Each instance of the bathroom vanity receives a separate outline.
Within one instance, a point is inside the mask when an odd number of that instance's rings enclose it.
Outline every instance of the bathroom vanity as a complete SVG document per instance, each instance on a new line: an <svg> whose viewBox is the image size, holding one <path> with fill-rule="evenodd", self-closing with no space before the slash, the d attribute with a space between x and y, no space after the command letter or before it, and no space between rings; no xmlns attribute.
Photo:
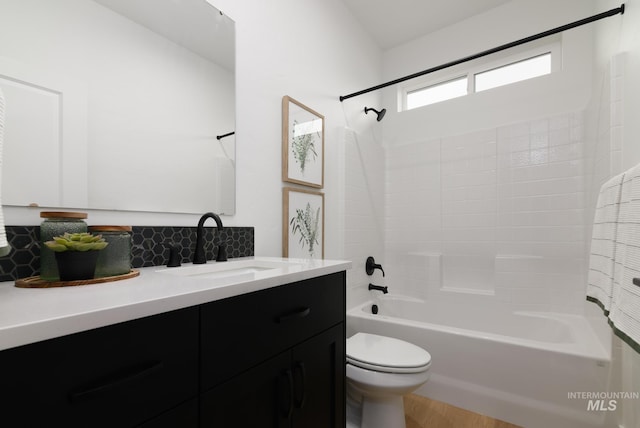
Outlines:
<svg viewBox="0 0 640 428"><path fill-rule="evenodd" d="M95 427L343 427L345 423L345 272L350 262L249 258L235 261L177 268L142 268L140 276L126 281L78 287L51 289L17 289L10 283L0 283L0 362L3 387L0 394L4 419L14 421L13 427L38 427L42 426Z"/></svg>

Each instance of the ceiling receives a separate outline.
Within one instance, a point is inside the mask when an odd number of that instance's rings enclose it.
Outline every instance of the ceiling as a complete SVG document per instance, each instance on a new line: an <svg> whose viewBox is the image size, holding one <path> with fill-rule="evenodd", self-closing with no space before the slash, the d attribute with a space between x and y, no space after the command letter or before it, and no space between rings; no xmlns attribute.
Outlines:
<svg viewBox="0 0 640 428"><path fill-rule="evenodd" d="M387 0L343 0L348 8L382 50L386 50L471 17L510 1L511 0L395 0L391 2Z"/></svg>
<svg viewBox="0 0 640 428"><path fill-rule="evenodd" d="M202 1L150 0L94 0L98 3L197 54L231 71L235 69L235 27L234 22L209 3Z"/></svg>

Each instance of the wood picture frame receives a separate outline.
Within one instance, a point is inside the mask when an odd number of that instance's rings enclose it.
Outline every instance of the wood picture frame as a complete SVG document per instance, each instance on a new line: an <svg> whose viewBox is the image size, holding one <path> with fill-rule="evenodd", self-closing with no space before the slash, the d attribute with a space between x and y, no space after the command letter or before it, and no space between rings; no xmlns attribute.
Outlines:
<svg viewBox="0 0 640 428"><path fill-rule="evenodd" d="M306 189L286 187L283 190L283 257L314 259L324 259L324 194L320 192Z"/></svg>
<svg viewBox="0 0 640 428"><path fill-rule="evenodd" d="M298 101L288 96L284 96L282 100L282 181L303 185L320 189L324 187L324 116L304 105Z"/></svg>

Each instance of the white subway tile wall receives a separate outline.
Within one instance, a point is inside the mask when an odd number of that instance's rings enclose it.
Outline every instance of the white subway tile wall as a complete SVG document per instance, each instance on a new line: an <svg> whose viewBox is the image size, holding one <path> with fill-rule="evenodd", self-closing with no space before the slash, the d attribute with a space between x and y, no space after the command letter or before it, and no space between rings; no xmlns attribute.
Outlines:
<svg viewBox="0 0 640 428"><path fill-rule="evenodd" d="M468 134L386 148L385 227L386 261L389 272L387 284L397 292L430 299L449 299L454 292L457 300L463 294L484 301L511 305L512 309L583 311L586 234L584 118L581 111Z"/></svg>
<svg viewBox="0 0 640 428"><path fill-rule="evenodd" d="M480 302L487 305L509 305L512 310L538 310L582 313L585 299L585 276L595 198L601 183L622 170L622 110L624 57L624 53L613 58L605 82L597 123L587 123L581 111L456 136L383 147L362 135L348 134L346 138L346 214L345 255L354 261L350 285L351 305L373 296L365 288L372 281L388 285L391 291L416 297L455 302ZM364 259L373 254L388 272L383 280L378 273L372 278L364 275ZM594 139L585 138L587 126L592 127ZM374 254L384 249L383 255Z"/></svg>

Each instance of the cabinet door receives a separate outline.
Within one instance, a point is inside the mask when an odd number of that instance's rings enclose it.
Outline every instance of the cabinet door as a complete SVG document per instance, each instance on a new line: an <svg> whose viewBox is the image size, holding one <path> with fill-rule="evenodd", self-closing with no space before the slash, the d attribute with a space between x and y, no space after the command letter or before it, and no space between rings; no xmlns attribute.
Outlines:
<svg viewBox="0 0 640 428"><path fill-rule="evenodd" d="M292 368L294 376L294 404L295 410L293 419L295 428L341 428L345 426L345 344L344 325L340 324L311 339L304 342L294 348Z"/></svg>
<svg viewBox="0 0 640 428"><path fill-rule="evenodd" d="M201 423L201 428L287 428L291 426L291 418L293 410L293 374L291 370L291 352L287 351L210 390L202 395L200 407Z"/></svg>
<svg viewBox="0 0 640 428"><path fill-rule="evenodd" d="M12 421L13 428L56 427L128 428L136 426L196 396L198 381L198 308L188 308L45 341L4 351L0 355L0 365L3 369L0 399L3 419Z"/></svg>
<svg viewBox="0 0 640 428"><path fill-rule="evenodd" d="M137 427L138 428L198 428L198 398L194 398L184 403Z"/></svg>

